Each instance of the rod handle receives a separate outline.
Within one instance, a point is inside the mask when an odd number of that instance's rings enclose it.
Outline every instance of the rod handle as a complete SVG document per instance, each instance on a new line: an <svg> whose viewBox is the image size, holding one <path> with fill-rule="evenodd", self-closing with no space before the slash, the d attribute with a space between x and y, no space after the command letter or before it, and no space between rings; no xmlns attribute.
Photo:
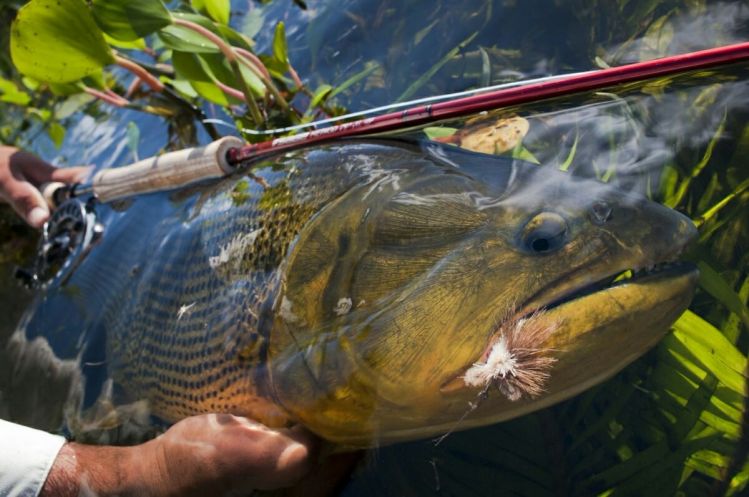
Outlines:
<svg viewBox="0 0 749 497"><path fill-rule="evenodd" d="M92 185L95 196L102 202L107 202L138 194L177 188L205 179L221 177L231 173L236 169L227 159L227 154L230 149L243 146L244 142L237 137L226 136L203 147L185 149L145 159L130 165L102 170L94 175Z"/></svg>

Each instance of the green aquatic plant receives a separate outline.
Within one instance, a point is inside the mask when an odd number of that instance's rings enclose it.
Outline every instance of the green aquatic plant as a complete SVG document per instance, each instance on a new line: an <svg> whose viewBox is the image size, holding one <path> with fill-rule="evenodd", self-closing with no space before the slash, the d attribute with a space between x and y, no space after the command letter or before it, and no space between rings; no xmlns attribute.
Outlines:
<svg viewBox="0 0 749 497"><path fill-rule="evenodd" d="M308 90L294 69L289 59L283 22L277 22L271 55L259 56L253 52L254 40L228 26L231 5L228 0L197 0L181 6L189 10L170 11L160 0L97 0L87 4L82 0L33 0L19 9L11 27L10 50L14 65L23 76L24 84L35 86L35 92L45 87L57 94L85 93L116 107L130 107L171 118L177 113L173 107L189 106L204 100L218 105L235 120L238 129L273 127L295 124L318 110L325 112L324 103L332 88L328 87L313 93ZM18 88L5 92L6 100L23 106L25 93ZM298 94L307 97L307 109L301 110L289 103ZM110 69L114 64L133 76L129 81L119 73ZM172 101L166 106L162 94Z"/></svg>

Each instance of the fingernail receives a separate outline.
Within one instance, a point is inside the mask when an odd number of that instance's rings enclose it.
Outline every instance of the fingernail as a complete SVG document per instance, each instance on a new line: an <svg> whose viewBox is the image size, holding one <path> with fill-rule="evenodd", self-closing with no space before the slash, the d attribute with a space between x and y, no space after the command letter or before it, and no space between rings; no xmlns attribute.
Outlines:
<svg viewBox="0 0 749 497"><path fill-rule="evenodd" d="M29 224L35 227L39 227L46 221L49 216L48 210L41 207L35 207L27 214L27 220Z"/></svg>

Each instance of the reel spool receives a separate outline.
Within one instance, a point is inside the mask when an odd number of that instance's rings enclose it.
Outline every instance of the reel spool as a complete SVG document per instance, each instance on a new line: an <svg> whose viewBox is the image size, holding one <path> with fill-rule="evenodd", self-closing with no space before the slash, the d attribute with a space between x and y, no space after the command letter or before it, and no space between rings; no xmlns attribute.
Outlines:
<svg viewBox="0 0 749 497"><path fill-rule="evenodd" d="M52 183L42 186L42 192L49 205L55 208L50 218L44 226L36 257L30 269L16 269L16 276L27 287L33 289L45 288L52 280L58 280L60 285L64 285L71 274L101 237L104 226L97 221L94 209L95 203L105 203L142 194L173 189L207 179L222 177L235 171L237 167L229 161L229 151L241 147L245 141L233 136L226 136L203 147L186 149L148 158L126 166L101 170L93 176L91 184L67 186L60 183ZM84 202L80 196L85 196L89 199Z"/></svg>
<svg viewBox="0 0 749 497"><path fill-rule="evenodd" d="M97 221L94 207L95 200L91 197L87 203L75 197L66 201L55 210L42 229L42 234L32 266L26 269L20 267L16 271L16 276L26 287L34 290L44 288L54 280L58 280L60 285L64 285L73 272L95 244L100 240L103 233L103 225Z"/></svg>

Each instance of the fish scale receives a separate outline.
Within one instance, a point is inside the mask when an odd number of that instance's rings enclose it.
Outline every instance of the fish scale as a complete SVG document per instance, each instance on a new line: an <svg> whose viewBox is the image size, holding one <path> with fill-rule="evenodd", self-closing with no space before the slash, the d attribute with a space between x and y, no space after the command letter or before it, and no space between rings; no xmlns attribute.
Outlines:
<svg viewBox="0 0 749 497"><path fill-rule="evenodd" d="M127 210L127 216L112 214L119 226L90 256L111 263L112 254L121 254L123 260L96 277L74 274L69 286L84 285L82 295L94 288L109 286L118 289L98 299L96 309L80 302L96 323L94 333L106 333L107 373L119 387L116 405L148 399L151 413L170 422L200 412L230 412L252 416L273 426L285 422L285 414L269 401L264 368L268 337L261 327L264 312L268 312L280 283L279 266L298 231L314 213L358 179L335 146L324 152L287 154L281 167L275 161L255 165L253 173L235 176L211 186L173 194L171 200L161 193L139 198ZM151 213L168 213L150 228L145 228ZM47 299L64 298L65 288L49 289ZM289 197L272 198L273 189L289 191ZM44 323L32 322L26 330L31 334ZM126 270L132 260L139 260L138 270ZM237 200L236 190L242 189L242 196ZM221 258L222 249L230 254Z"/></svg>

